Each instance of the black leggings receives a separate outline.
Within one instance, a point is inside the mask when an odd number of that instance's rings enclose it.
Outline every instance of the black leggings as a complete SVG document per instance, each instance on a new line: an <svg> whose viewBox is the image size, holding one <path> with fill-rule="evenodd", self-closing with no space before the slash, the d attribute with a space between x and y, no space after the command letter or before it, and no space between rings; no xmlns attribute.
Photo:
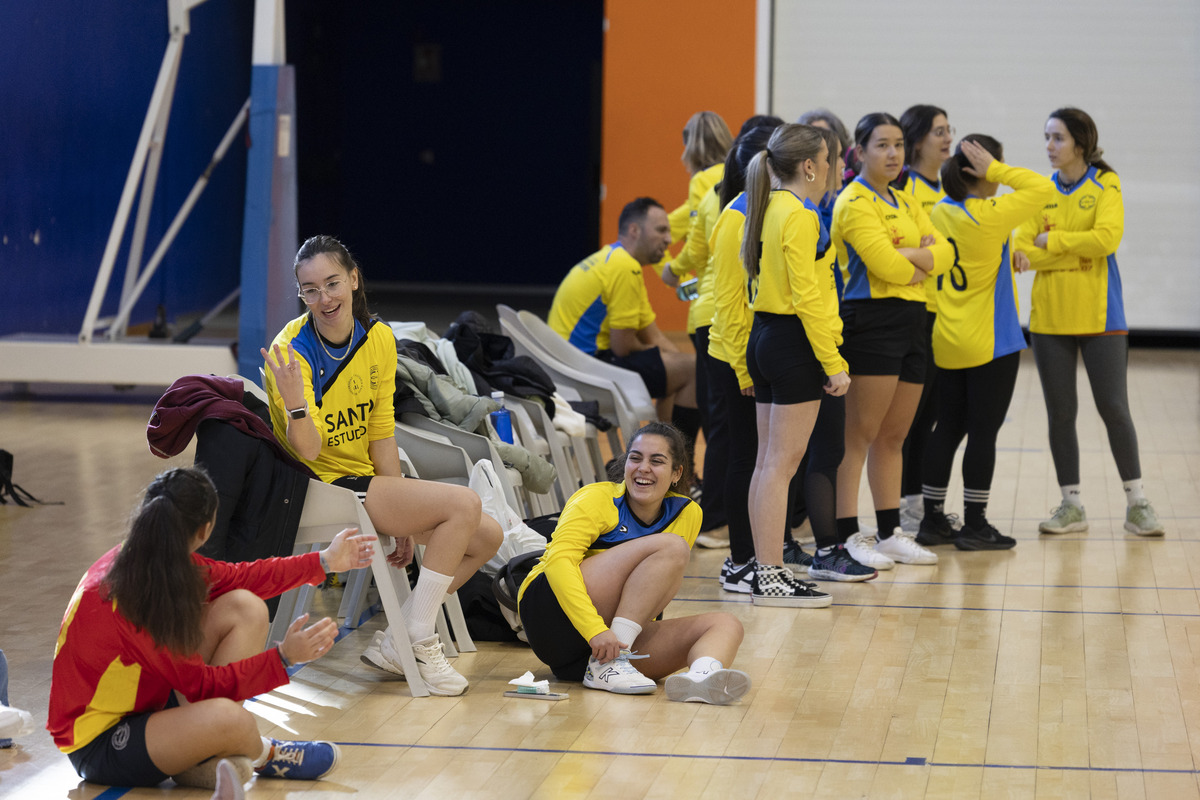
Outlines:
<svg viewBox="0 0 1200 800"><path fill-rule="evenodd" d="M725 493L726 469L729 458L729 433L727 421L726 398L722 393L714 390L713 363L719 361L708 354L709 336L709 326L697 328L691 336L696 352L696 398L706 445L703 467L703 476L706 488L700 501L704 516L702 530L709 530L726 524Z"/></svg>
<svg viewBox="0 0 1200 800"><path fill-rule="evenodd" d="M1129 410L1127 387L1128 339L1127 335L1077 336L1032 334L1035 360L1042 386L1048 417L1049 442L1059 484L1064 487L1080 483L1080 461L1076 422L1078 408L1077 385L1077 351L1081 353L1097 409L1106 427L1111 449L1122 481L1141 479L1141 474L1137 436Z"/></svg>
<svg viewBox="0 0 1200 800"><path fill-rule="evenodd" d="M927 359L922 392L917 411L903 446L902 496L917 495L922 494L924 453L937 419L938 405L936 382L938 371L931 354ZM929 353L932 354L932 332L937 317L936 313L926 311L925 339Z"/></svg>
<svg viewBox="0 0 1200 800"><path fill-rule="evenodd" d="M995 464L995 443L1012 398L1019 366L1019 351L976 367L956 370L939 369L937 381L939 410L936 427L926 447L924 466L924 483L931 487L943 488L948 486L955 453L965 435L967 442L962 465L965 489L986 492L990 490Z"/></svg>

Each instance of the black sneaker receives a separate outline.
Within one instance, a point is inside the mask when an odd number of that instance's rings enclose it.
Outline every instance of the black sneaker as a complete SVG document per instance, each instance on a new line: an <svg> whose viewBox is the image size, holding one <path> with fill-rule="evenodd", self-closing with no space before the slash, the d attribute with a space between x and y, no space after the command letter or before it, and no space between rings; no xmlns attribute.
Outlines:
<svg viewBox="0 0 1200 800"><path fill-rule="evenodd" d="M753 589L753 578L755 571L755 561L752 557L746 564L739 565L733 562L732 557L726 557L719 578L723 590L738 593L751 593Z"/></svg>
<svg viewBox="0 0 1200 800"><path fill-rule="evenodd" d="M937 514L933 515L927 514L922 519L915 539L918 544L928 547L955 543L962 527L955 524L958 520L956 515Z"/></svg>
<svg viewBox="0 0 1200 800"><path fill-rule="evenodd" d="M861 564L852 557L846 550L844 546L839 544L831 549L828 555L822 556L819 551L813 556L808 572L810 576L817 579L839 581L864 581L876 578L878 573L875 569Z"/></svg>
<svg viewBox="0 0 1200 800"><path fill-rule="evenodd" d="M797 580L789 569L778 566L758 564L756 569L753 582L752 603L758 606L818 608L828 607L833 602L830 594L821 591L812 584Z"/></svg>
<svg viewBox="0 0 1200 800"><path fill-rule="evenodd" d="M795 574L800 575L805 574L813 560L813 556L805 551L794 539L785 539L783 550L783 558L784 566L788 567Z"/></svg>
<svg viewBox="0 0 1200 800"><path fill-rule="evenodd" d="M1016 545L1016 539L1001 534L992 524L985 522L982 528L976 529L964 525L954 540L954 544L958 549L967 551L986 550L1005 550L1010 549Z"/></svg>

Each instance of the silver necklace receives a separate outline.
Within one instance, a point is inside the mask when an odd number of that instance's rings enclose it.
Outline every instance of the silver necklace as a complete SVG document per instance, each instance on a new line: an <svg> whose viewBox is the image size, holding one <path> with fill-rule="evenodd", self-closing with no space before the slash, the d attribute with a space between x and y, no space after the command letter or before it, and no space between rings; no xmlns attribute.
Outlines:
<svg viewBox="0 0 1200 800"><path fill-rule="evenodd" d="M313 326L319 342L322 348L330 359L339 362L343 361L349 354L354 341L354 336L355 330L352 324L351 337L344 354L340 357L334 356L325 344L324 340L316 326L315 319L313 319ZM324 374L322 369L321 374Z"/></svg>

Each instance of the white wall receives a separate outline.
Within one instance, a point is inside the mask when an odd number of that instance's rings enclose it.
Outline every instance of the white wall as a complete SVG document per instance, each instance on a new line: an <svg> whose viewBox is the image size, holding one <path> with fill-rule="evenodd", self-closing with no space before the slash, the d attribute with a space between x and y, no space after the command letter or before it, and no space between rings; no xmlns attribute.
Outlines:
<svg viewBox="0 0 1200 800"><path fill-rule="evenodd" d="M1148 0L1138 3L1097 0L1010 0L1006 2L923 0L901 3L872 0L820 3L774 0L772 71L769 110L791 121L811 107L826 106L842 117L850 130L864 113L883 110L898 116L910 105L927 102L945 108L959 135L972 132L989 133L1004 143L1007 162L1049 173L1042 132L1047 113L1060 106L1077 105L1095 118L1106 158L1121 176L1126 212L1125 235L1118 254L1129 326L1141 330L1200 330L1200 3L1195 0ZM1020 278L1022 319L1028 321L1030 275Z"/></svg>

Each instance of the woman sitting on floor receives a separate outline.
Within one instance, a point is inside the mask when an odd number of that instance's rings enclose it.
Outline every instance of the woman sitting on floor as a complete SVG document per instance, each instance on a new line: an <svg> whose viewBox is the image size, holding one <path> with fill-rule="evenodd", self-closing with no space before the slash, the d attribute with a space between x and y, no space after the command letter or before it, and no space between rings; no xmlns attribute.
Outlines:
<svg viewBox="0 0 1200 800"><path fill-rule="evenodd" d="M614 461L612 480L584 486L569 499L544 555L523 583L518 594L519 611L531 648L559 680L582 681L586 687L624 694L647 694L656 691L656 680L668 676L665 686L669 700L725 704L741 698L750 688L750 678L741 671L725 668L734 658L743 636L742 624L729 613L711 613L666 620L657 619L679 589L702 518L701 509L678 489L691 485L684 438L676 428L656 421L641 428L633 435L626 453ZM639 667L632 666L630 659L644 659Z"/></svg>

